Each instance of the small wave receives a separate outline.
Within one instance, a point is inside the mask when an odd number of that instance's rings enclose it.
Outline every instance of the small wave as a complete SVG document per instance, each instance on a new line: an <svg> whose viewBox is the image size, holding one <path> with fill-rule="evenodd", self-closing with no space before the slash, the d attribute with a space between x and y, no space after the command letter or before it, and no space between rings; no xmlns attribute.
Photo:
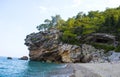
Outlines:
<svg viewBox="0 0 120 77"><path fill-rule="evenodd" d="M0 67L0 69L6 69L8 68L2 67Z"/></svg>

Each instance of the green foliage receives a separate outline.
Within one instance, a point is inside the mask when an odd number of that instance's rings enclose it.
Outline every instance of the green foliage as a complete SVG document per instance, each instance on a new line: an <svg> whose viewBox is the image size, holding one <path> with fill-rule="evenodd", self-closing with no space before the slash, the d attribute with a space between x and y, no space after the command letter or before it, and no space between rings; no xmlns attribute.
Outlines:
<svg viewBox="0 0 120 77"><path fill-rule="evenodd" d="M92 44L95 48L100 49L104 49L107 53L107 51L114 50L116 48L114 46L105 44L95 43L91 43L91 46Z"/></svg>
<svg viewBox="0 0 120 77"><path fill-rule="evenodd" d="M116 52L120 52L120 45L116 47L115 50Z"/></svg>
<svg viewBox="0 0 120 77"><path fill-rule="evenodd" d="M104 11L103 12L95 11L91 11L87 13L89 14L86 14L82 12L80 12L75 16L71 18L70 19L69 17L67 21L65 21L60 17L60 15L52 16L52 20L46 19L43 24L41 24L36 28L40 31L44 31L47 30L52 27L53 27L53 26L58 28L59 30L63 32L63 37L60 39L64 42L68 43L72 43L77 44L75 43L80 42L75 38L78 36L82 36L87 35L93 33L107 33L115 35L118 37L118 41L120 41L120 6L116 8L108 8ZM106 50L110 50L106 48L110 48L108 47L110 46L106 47L105 46ZM112 48L111 46L110 49Z"/></svg>
<svg viewBox="0 0 120 77"><path fill-rule="evenodd" d="M69 31L64 31L62 38L62 41L66 43L68 43L75 44L76 42L76 34L74 34Z"/></svg>
<svg viewBox="0 0 120 77"><path fill-rule="evenodd" d="M73 29L73 33L77 35L79 35L83 34L84 25L80 26L78 26Z"/></svg>
<svg viewBox="0 0 120 77"><path fill-rule="evenodd" d="M60 15L55 15L57 16L51 16L52 20L46 19L45 19L43 24L38 25L36 28L40 31L44 31L50 29L51 27L60 26L62 25L60 24L62 24L64 20L61 19Z"/></svg>
<svg viewBox="0 0 120 77"><path fill-rule="evenodd" d="M117 36L120 32L119 33L118 28L120 28L120 9L118 8L107 8L109 9L105 9L107 10L103 12L103 17L104 15L105 20L100 27L99 31L101 32L113 34Z"/></svg>

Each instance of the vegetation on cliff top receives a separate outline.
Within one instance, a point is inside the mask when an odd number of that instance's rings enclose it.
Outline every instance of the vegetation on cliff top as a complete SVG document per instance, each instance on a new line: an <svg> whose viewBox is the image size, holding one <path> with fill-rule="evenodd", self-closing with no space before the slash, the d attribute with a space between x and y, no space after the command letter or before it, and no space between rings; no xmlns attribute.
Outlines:
<svg viewBox="0 0 120 77"><path fill-rule="evenodd" d="M100 12L101 11L91 11L87 13L89 14L82 13L84 12L79 12L76 16L69 18L66 21L61 18L60 15L52 16L52 20L46 19L43 24L41 24L36 28L40 31L44 31L49 29L54 26L54 27L58 28L62 33L63 31L63 34L61 38L62 41L66 43L75 44L79 43L77 37L87 35L93 33L104 33L111 34L117 36L117 40L120 41L120 6L116 8L108 8L104 11ZM120 48L116 49L117 50Z"/></svg>
<svg viewBox="0 0 120 77"><path fill-rule="evenodd" d="M74 43L75 41L74 42L71 40L75 40L77 41L75 37L78 36L80 36L88 34L97 32L106 33L112 34L118 36L120 36L120 6L116 8L108 8L104 11L103 12L95 11L91 11L87 13L89 14L86 14L82 12L80 12L75 16L71 18L67 18L69 19L66 21L61 18L60 15L52 16L52 20L46 19L43 24L41 24L36 28L40 31L43 31L48 29L54 26L61 30L63 33L63 35L62 40L67 43Z"/></svg>

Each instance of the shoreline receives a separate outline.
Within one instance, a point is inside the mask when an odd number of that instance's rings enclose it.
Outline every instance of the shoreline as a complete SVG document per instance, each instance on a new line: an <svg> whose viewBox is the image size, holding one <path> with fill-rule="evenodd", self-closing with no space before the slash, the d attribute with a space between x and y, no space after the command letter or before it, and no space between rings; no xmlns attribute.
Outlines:
<svg viewBox="0 0 120 77"><path fill-rule="evenodd" d="M73 71L74 75L73 73L70 77L119 77L120 75L120 62L116 62L118 63L78 63L72 64L74 63L68 64L69 66L70 64L71 68L73 68L74 72Z"/></svg>
<svg viewBox="0 0 120 77"><path fill-rule="evenodd" d="M48 72L47 74L49 74L46 77L71 77L71 75L74 75L74 70L73 70L74 68L73 68L73 65L69 64L66 63L66 64L63 64L63 67L57 68ZM73 76L72 77L73 77Z"/></svg>

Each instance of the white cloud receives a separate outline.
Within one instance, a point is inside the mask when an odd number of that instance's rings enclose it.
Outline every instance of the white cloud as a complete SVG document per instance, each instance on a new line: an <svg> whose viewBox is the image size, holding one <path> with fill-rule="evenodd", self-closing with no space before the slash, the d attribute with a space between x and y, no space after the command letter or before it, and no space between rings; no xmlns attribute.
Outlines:
<svg viewBox="0 0 120 77"><path fill-rule="evenodd" d="M73 4L72 7L76 7L80 6L82 0L73 0Z"/></svg>
<svg viewBox="0 0 120 77"><path fill-rule="evenodd" d="M120 6L120 0L108 0L108 5L111 5L112 7L116 7Z"/></svg>
<svg viewBox="0 0 120 77"><path fill-rule="evenodd" d="M47 9L47 8L43 6L38 7L41 9L39 10L46 11Z"/></svg>

